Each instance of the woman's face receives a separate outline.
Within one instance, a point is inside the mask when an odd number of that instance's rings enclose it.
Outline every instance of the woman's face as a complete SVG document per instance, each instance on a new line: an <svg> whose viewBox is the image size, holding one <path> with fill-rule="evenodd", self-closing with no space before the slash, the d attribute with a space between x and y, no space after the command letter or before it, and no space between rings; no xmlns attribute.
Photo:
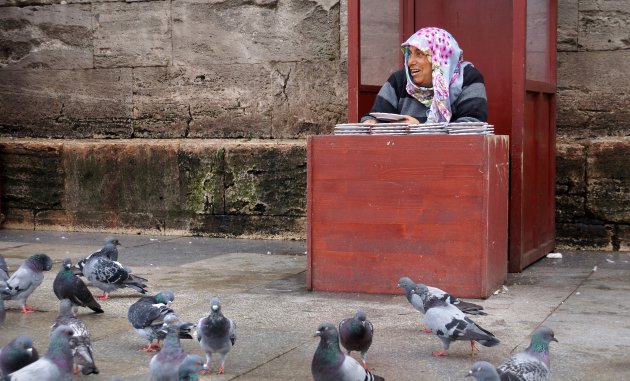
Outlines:
<svg viewBox="0 0 630 381"><path fill-rule="evenodd" d="M411 46L409 48L409 56L407 62L411 77L417 86L426 87L432 87L432 69L431 56L426 55L420 50L415 47Z"/></svg>

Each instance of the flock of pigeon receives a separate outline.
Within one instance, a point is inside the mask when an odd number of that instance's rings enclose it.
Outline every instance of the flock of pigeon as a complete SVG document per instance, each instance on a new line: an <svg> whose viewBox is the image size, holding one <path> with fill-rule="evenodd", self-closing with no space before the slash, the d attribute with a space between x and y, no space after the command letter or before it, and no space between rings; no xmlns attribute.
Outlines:
<svg viewBox="0 0 630 381"><path fill-rule="evenodd" d="M118 261L118 239L109 238L102 249L81 260L74 267L69 258L64 261L53 283L53 290L59 301L59 313L51 328L50 341L47 353L40 358L30 337L18 336L0 350L0 381L39 380L45 381L70 380L78 373L86 375L100 373L95 364L89 333L85 324L75 316L79 307L86 307L98 314L105 312L80 276L104 292L98 299L106 300L111 292L126 287L143 294L147 293L147 279L135 275ZM212 354L220 354L219 374L224 372L226 358L236 340L236 324L222 314L220 298L212 297L209 315L202 318L195 324L180 320L171 306L175 296L172 291L162 291L153 296L143 296L128 308L128 321L139 336L149 341L145 352L156 352L149 364L151 379L158 381L198 380L198 375L211 372ZM336 326L330 323L321 324L315 332L321 340L312 358L311 371L314 381L374 381L385 380L370 371L367 364L367 353L372 343L374 329L365 312L359 310L353 317L343 320ZM448 356L449 345L454 341L470 341L472 356L477 350L475 343L490 347L500 344L500 340L465 315L486 315L481 306L461 300L437 288L414 282L409 278L402 277L397 286L403 289L410 304L424 316L425 332L435 334L442 343L442 350L431 353L435 356ZM539 327L532 335L530 346L497 367L483 360L474 363L468 375L479 381L506 380L539 381L548 380L550 376L549 343L556 340L553 331L546 327ZM23 314L35 311L26 300L43 281L43 272L51 270L53 265L51 258L45 254L35 254L25 260L13 274L9 274L5 260L0 255L0 327L6 319L4 300L19 301ZM194 331L206 358L205 364L200 355L188 355L180 344L180 339L193 339ZM360 353L361 363L350 356L352 350ZM348 352L342 353L341 346Z"/></svg>
<svg viewBox="0 0 630 381"><path fill-rule="evenodd" d="M70 381L79 373L86 375L100 373L96 365L87 326L75 316L79 307L86 307L99 314L104 312L97 299L106 300L111 292L123 288L129 288L143 294L147 293L147 279L134 275L132 270L118 262L118 239L108 238L103 248L81 260L74 267L70 259L65 259L53 282L53 292L59 300L59 314L51 326L50 341L47 353L40 357L29 336L19 336L0 349L0 381ZM210 312L196 324L182 321L170 306L176 295L171 291L162 291L154 296L143 296L128 308L128 321L136 332L149 343L142 351L157 352L148 364L152 381L197 381L199 375L211 372L212 354L220 354L219 374L224 373L225 360L236 340L236 324L222 314L220 299L213 296L210 305ZM47 254L35 254L24 260L14 273L10 275L5 259L0 255L0 327L7 317L4 302L9 299L19 302L23 313L28 314L36 310L27 304L28 297L43 283L43 272L52 270L53 262ZM200 355L188 355L180 344L180 339L193 339L194 328L199 344L206 355L205 364ZM79 277L84 277L93 285L104 293L95 299L85 282Z"/></svg>

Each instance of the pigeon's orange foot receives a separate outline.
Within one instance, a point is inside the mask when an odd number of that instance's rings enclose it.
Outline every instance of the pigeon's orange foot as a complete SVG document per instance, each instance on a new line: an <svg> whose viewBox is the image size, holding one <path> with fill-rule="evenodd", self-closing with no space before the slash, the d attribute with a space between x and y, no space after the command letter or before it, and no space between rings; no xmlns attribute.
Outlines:
<svg viewBox="0 0 630 381"><path fill-rule="evenodd" d="M147 353L152 352L156 352L160 350L160 345L158 344L150 344L146 347L141 349L140 351L147 352Z"/></svg>
<svg viewBox="0 0 630 381"><path fill-rule="evenodd" d="M108 294L106 293L105 293L102 295L97 297L97 299L101 300L105 301L103 300L108 300L109 298Z"/></svg>
<svg viewBox="0 0 630 381"><path fill-rule="evenodd" d="M199 374L204 375L210 374L212 371L212 370L208 365L207 369L205 369L201 370Z"/></svg>
<svg viewBox="0 0 630 381"><path fill-rule="evenodd" d="M224 367L222 364L218 371L218 374L224 374Z"/></svg>
<svg viewBox="0 0 630 381"><path fill-rule="evenodd" d="M476 346L474 341L471 341L471 357L474 357L475 353L475 352L479 352L479 350Z"/></svg>
<svg viewBox="0 0 630 381"><path fill-rule="evenodd" d="M28 306L29 305L24 305L21 312L25 314L32 313L36 311L35 308Z"/></svg>
<svg viewBox="0 0 630 381"><path fill-rule="evenodd" d="M426 333L432 333L432 330L427 328L425 328L421 330L421 332Z"/></svg>
<svg viewBox="0 0 630 381"><path fill-rule="evenodd" d="M442 351L436 352L432 352L432 355L437 357L444 356L448 356L448 353L444 350Z"/></svg>

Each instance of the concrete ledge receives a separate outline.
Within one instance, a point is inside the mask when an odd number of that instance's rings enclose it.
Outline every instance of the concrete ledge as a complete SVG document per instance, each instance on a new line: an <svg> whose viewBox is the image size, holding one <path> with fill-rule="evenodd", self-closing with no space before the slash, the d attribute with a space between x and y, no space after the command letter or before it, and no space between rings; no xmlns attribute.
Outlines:
<svg viewBox="0 0 630 381"><path fill-rule="evenodd" d="M130 232L158 234L189 234L209 236L304 239L306 218L306 145L304 140L268 140L184 139L74 140L0 139L0 149L2 192L2 209L6 217L3 227L18 229Z"/></svg>

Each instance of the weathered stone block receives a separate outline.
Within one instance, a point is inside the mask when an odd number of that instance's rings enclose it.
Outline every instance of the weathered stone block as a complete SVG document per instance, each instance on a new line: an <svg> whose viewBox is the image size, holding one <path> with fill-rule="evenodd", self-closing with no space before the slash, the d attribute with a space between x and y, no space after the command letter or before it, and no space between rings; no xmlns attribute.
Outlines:
<svg viewBox="0 0 630 381"><path fill-rule="evenodd" d="M578 143L556 143L556 183L557 193L562 194L577 194L584 195L586 191L586 147Z"/></svg>
<svg viewBox="0 0 630 381"><path fill-rule="evenodd" d="M579 31L578 40L580 49L591 50L603 50L626 49L630 48L630 3L622 0L605 1L599 0L580 0L579 7Z"/></svg>
<svg viewBox="0 0 630 381"><path fill-rule="evenodd" d="M570 222L576 219L582 219L586 217L586 199L585 195L579 195L575 194L571 195L565 194L556 194L555 198L556 210L555 216L556 222Z"/></svg>
<svg viewBox="0 0 630 381"><path fill-rule="evenodd" d="M162 67L152 67L148 68L133 68L133 137L146 138L177 138L186 137L188 133L188 124L192 119L190 112L190 105L183 102L175 93L179 81L183 75L181 70Z"/></svg>
<svg viewBox="0 0 630 381"><path fill-rule="evenodd" d="M33 210L50 209L62 209L64 189L64 177L63 166L61 162L62 148L61 143L44 143L32 142L4 143L0 144L0 154L2 158L2 171L0 175L2 182L2 207L10 209L29 209Z"/></svg>
<svg viewBox="0 0 630 381"><path fill-rule="evenodd" d="M302 216L306 216L306 154L304 142L289 143L282 144L250 144L243 144L229 147L226 152L226 172L225 189L226 214L245 215Z"/></svg>
<svg viewBox="0 0 630 381"><path fill-rule="evenodd" d="M288 62L293 61L338 59L339 21L338 1L331 0L309 1L298 0L277 2L218 2L175 0L173 4L173 53L175 65L197 66L211 64L247 64L280 61ZM257 20L250 23L246 20Z"/></svg>
<svg viewBox="0 0 630 381"><path fill-rule="evenodd" d="M578 20L579 16L578 9L579 0L563 0L558 2L558 8L557 51L577 51L578 47Z"/></svg>
<svg viewBox="0 0 630 381"><path fill-rule="evenodd" d="M630 251L630 225L618 225L617 239L619 243L619 250L622 251Z"/></svg>
<svg viewBox="0 0 630 381"><path fill-rule="evenodd" d="M609 228L604 225L594 225L576 222L577 223L556 223L556 230L557 234L556 243L556 249L587 250L612 250L613 248L611 240L612 234Z"/></svg>
<svg viewBox="0 0 630 381"><path fill-rule="evenodd" d="M224 186L225 178L225 145L218 141L211 143L206 142L202 144L194 141L186 142L181 142L178 152L178 161L181 197L184 203L180 204L181 209L196 213L225 214Z"/></svg>
<svg viewBox="0 0 630 381"><path fill-rule="evenodd" d="M626 73L630 72L630 50L620 51L597 52L558 53L558 117L557 122L559 135L574 138L589 138L606 135L611 136L626 135L630 127L630 110L627 106L630 102L630 95L626 90L627 85L618 79L625 78Z"/></svg>
<svg viewBox="0 0 630 381"><path fill-rule="evenodd" d="M262 238L305 239L306 235L306 217L298 216L267 216L245 215L200 215L196 217L190 230L193 234L223 237Z"/></svg>
<svg viewBox="0 0 630 381"><path fill-rule="evenodd" d="M55 137L83 137L88 138L130 136L133 128L129 122L133 115L132 106L132 92L131 69L102 69L104 70L0 71L0 134L16 136Z"/></svg>
<svg viewBox="0 0 630 381"><path fill-rule="evenodd" d="M56 5L21 7L3 7L0 17L0 66L4 69L21 69L25 68L46 69L80 69L93 67L92 52L92 39L91 8L89 4L71 4L67 5Z"/></svg>
<svg viewBox="0 0 630 381"><path fill-rule="evenodd" d="M630 137L610 139L592 142L589 148L588 155L587 177L588 181L587 186L587 208L596 217L606 221L617 222L630 222L630 168L627 164L630 153Z"/></svg>
<svg viewBox="0 0 630 381"><path fill-rule="evenodd" d="M309 135L331 134L336 123L346 122L347 96L347 90L342 79L338 77L331 78L330 73L338 72L338 61L328 62L303 62L287 64L283 63L274 65L273 76L273 91L272 134L274 138L286 138L305 137Z"/></svg>
<svg viewBox="0 0 630 381"><path fill-rule="evenodd" d="M124 67L165 66L172 63L171 24L171 1L152 1L150 2L128 2L94 3L94 67Z"/></svg>

